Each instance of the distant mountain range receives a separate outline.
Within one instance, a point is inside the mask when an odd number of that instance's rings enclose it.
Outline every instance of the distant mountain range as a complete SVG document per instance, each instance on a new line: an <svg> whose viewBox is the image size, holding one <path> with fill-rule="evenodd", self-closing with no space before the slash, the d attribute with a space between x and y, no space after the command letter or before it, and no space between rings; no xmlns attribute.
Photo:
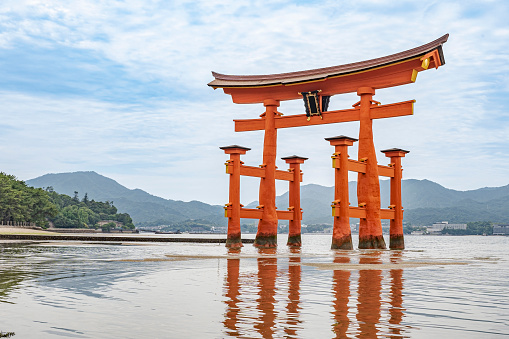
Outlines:
<svg viewBox="0 0 509 339"><path fill-rule="evenodd" d="M140 189L128 189L111 179L93 172L75 172L73 173L47 174L25 182L30 186L39 187L52 186L55 191L73 196L77 190L82 198L86 192L89 199L100 201L113 201L119 212L128 212L137 226L164 224L172 224L192 219L202 219L216 225L226 225L222 206L208 204L197 201L188 202L169 200L154 196ZM509 222L509 186L484 188L467 191L451 190L429 180L406 179L402 183L402 195L406 221L414 225L429 225L437 221L462 222L478 221ZM333 199L334 188L311 184L301 186L301 204L304 211L303 222L307 224L322 223L332 223L330 203ZM389 180L381 181L382 208L389 205ZM276 204L280 210L288 208L288 192L276 198ZM351 205L356 205L356 182L349 183ZM253 202L245 207L257 206L257 202Z"/></svg>
<svg viewBox="0 0 509 339"><path fill-rule="evenodd" d="M484 188L468 191L460 191L449 189L429 180L422 180L408 179L402 181L402 195L405 221L415 225L429 225L438 221L448 221L454 223L459 223L475 221L509 222L509 186ZM309 184L301 187L301 204L303 211L303 222L310 224L321 223L332 223L331 206L334 194L334 187L327 187L314 184ZM386 209L390 204L390 183L388 179L380 182L381 200L381 206ZM349 182L349 199L352 206L357 205L357 182ZM276 203L279 209L286 209L288 205L288 192L276 198ZM254 202L245 207L255 207L258 202Z"/></svg>

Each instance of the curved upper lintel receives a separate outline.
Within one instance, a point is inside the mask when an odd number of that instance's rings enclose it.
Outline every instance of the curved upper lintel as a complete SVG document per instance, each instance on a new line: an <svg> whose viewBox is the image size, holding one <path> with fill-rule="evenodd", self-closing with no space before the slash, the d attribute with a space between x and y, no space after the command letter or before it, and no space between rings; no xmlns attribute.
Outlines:
<svg viewBox="0 0 509 339"><path fill-rule="evenodd" d="M215 79L207 85L216 88L223 88L224 92L231 95L234 103L259 103L266 99L285 100L300 99L298 92L305 92L320 89L323 95L331 95L343 93L355 92L358 88L367 86L377 89L397 86L414 82L418 72L431 68L437 68L445 63L442 46L448 39L449 33L437 39L421 46L402 52L383 57L360 62L311 70L287 73L263 75L226 75L212 72Z"/></svg>

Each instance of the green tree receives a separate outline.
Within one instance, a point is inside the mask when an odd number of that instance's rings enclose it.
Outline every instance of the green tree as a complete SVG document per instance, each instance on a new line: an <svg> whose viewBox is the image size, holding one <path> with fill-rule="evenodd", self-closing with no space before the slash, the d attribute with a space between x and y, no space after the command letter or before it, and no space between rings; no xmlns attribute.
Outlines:
<svg viewBox="0 0 509 339"><path fill-rule="evenodd" d="M17 180L15 176L6 174L2 172L0 175L0 220L4 222L31 222L35 223L39 226L47 226L47 218L55 216L57 212L57 207L52 203L48 197L47 192L41 189L36 189L32 187L28 187L23 181Z"/></svg>
<svg viewBox="0 0 509 339"><path fill-rule="evenodd" d="M101 226L103 232L110 232L112 228L113 229L116 228L116 223L114 222L111 222L107 223Z"/></svg>
<svg viewBox="0 0 509 339"><path fill-rule="evenodd" d="M116 220L122 223L126 229L134 229L135 227L132 221L132 219L128 213L120 213L122 214L117 214Z"/></svg>
<svg viewBox="0 0 509 339"><path fill-rule="evenodd" d="M32 195L29 200L29 208L31 212L31 221L36 223L37 225L46 226L48 223L47 218L56 216L58 213L58 209L56 205L51 202L49 197L47 193L41 189L38 188L34 190Z"/></svg>

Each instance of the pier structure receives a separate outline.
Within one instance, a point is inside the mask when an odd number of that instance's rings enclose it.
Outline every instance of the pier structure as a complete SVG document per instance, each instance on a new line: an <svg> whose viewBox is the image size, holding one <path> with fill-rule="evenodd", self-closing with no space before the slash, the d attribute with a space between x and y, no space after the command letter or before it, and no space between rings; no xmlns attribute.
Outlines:
<svg viewBox="0 0 509 339"><path fill-rule="evenodd" d="M222 88L225 94L231 95L233 102L239 104L263 104L266 110L257 119L235 119L235 132L264 130L263 161L258 172L242 170L242 163L236 164L232 153L226 170L240 166L240 170L230 170L230 194L232 194L232 179L236 185L237 175L248 175L260 177L259 204L257 213L244 210L238 200L231 197L225 209L232 231L228 230L229 246L240 246L236 239L240 239L240 218L259 218L255 246L273 247L277 245L277 223L289 213L295 226L301 221L293 215L301 211L277 211L275 203L276 194L275 181L281 177L276 166L278 129L355 121L359 121L358 154L358 164L347 163L358 169L362 167L363 171L358 171L357 196L360 204L357 210L345 204L344 177L341 170L337 170L334 209L335 216L332 248L351 248L351 236L346 229L346 221L350 218L360 217L359 236L359 248L384 249L386 245L382 235L381 218L391 219L391 248L398 249L404 248L402 228L401 185L401 159L407 152L402 150L385 152L395 166L378 166L373 138L372 120L412 115L414 100L384 105L373 99L376 90L408 84L416 81L418 73L433 68L437 68L445 64L442 46L449 39L447 34L429 43L406 51L379 58L350 64L297 72L263 75L228 75L212 72L215 79L207 85L215 89ZM356 92L360 100L353 104L353 108L329 111L328 107L332 95ZM388 210L381 209L379 175L391 176L391 205L397 206ZM281 101L303 99L306 114L284 115L277 110ZM330 141L336 147L343 149L355 138ZM339 154L338 163L345 161ZM298 244L289 240L289 244Z"/></svg>

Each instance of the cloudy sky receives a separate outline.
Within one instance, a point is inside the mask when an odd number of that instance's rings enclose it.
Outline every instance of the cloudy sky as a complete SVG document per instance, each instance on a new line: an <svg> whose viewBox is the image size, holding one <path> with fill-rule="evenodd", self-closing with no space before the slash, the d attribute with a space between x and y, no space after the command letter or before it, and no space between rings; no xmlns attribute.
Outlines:
<svg viewBox="0 0 509 339"><path fill-rule="evenodd" d="M233 118L255 118L264 111L263 105L236 105L220 90L213 90L206 85L212 80L211 71L228 74L264 74L296 71L338 65L388 55L424 44L449 32L450 38L444 46L446 66L420 73L415 84L376 91L375 99L385 104L416 99L414 116L374 121L376 150L397 147L412 151L404 160L404 178L429 179L449 188L464 190L509 184L509 26L509 1L400 1L368 0L346 1L284 1L213 0L197 1L113 0L48 1L28 0L1 0L0 8L0 170L26 180L48 173L95 171L131 188L139 188L164 198L220 204L227 202L227 176L224 172L225 155L218 147L236 143L253 149L243 159L248 166L261 164L262 132L234 133ZM333 149L323 138L341 134L358 137L358 122L287 129L278 131L279 157L295 154L310 158L303 166L304 182L333 186L330 158ZM242 203L257 200L257 179L247 178L242 181ZM359 99L353 94L333 96L330 109L347 109ZM287 115L304 113L301 101L283 102L279 110ZM287 190L283 182L277 186L280 193ZM380 152L378 161L385 165L386 159ZM278 168L287 168L281 160Z"/></svg>

